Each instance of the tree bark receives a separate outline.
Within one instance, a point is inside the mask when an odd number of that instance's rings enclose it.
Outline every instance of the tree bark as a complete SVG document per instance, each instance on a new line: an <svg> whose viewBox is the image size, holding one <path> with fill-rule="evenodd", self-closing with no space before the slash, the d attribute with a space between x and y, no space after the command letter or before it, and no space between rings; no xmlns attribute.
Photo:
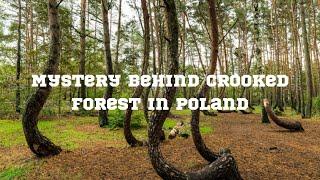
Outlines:
<svg viewBox="0 0 320 180"><path fill-rule="evenodd" d="M86 6L86 0L81 0L81 5L80 30L80 59L79 74L81 75L85 75L86 73L86 34L86 12L87 7ZM80 95L81 98L86 98L86 88L84 80L81 80Z"/></svg>
<svg viewBox="0 0 320 180"><path fill-rule="evenodd" d="M270 119L275 122L278 126L282 127L291 131L304 131L304 130L300 122L296 121L297 122L293 122L282 120L276 116L274 112L272 110L267 99L264 99L264 106L268 115L269 115Z"/></svg>
<svg viewBox="0 0 320 180"><path fill-rule="evenodd" d="M149 142L148 150L151 161L154 168L160 176L164 179L241 179L241 178L238 172L236 164L234 160L231 156L227 154L223 154L219 159L209 165L198 171L194 172L183 172L177 169L171 165L167 163L163 157L159 146L160 142L159 132L161 131L164 122L168 115L170 110L164 111L156 111L150 120L150 124L148 132ZM170 63L169 68L169 74L174 75L178 73L179 66L178 53L178 49L179 43L178 41L179 27L176 9L176 6L174 0L164 0L166 10L167 20L169 45L168 62ZM164 96L168 101L169 110L172 106L174 98L177 90L175 87L171 87L166 89ZM214 4L216 1L209 1L209 3Z"/></svg>
<svg viewBox="0 0 320 180"><path fill-rule="evenodd" d="M306 23L305 19L306 19L305 15L304 0L301 0L300 8L301 14L301 20L302 32L304 51L304 57L306 73L306 83L307 87L306 92L307 92L305 112L305 118L311 118L312 114L312 105L313 89L312 76L311 63L309 47L307 30L306 27Z"/></svg>
<svg viewBox="0 0 320 180"><path fill-rule="evenodd" d="M117 35L116 50L116 55L115 62L116 68L115 72L118 73L119 73L119 49L120 45L121 29L122 9L122 0L119 0L119 6L118 21L118 30Z"/></svg>
<svg viewBox="0 0 320 180"><path fill-rule="evenodd" d="M21 0L18 0L18 9L19 7L18 14L18 35L17 50L17 54L16 71L16 102L15 106L16 108L16 112L19 113L21 112L20 104L21 100L20 83L21 65L21 40L22 36L21 29L22 9L21 4Z"/></svg>
<svg viewBox="0 0 320 180"><path fill-rule="evenodd" d="M40 157L44 157L52 155L56 155L61 152L61 148L53 144L49 139L42 135L37 126L38 122L38 116L51 92L52 87L50 87L47 80L47 87L39 88L31 97L28 101L26 107L22 122L25 136L28 145L31 150L35 154ZM43 74L48 75L53 75L57 72L59 64L60 52L60 28L58 6L56 0L48 0L48 14L50 33L51 38L50 45L49 57L46 68Z"/></svg>
<svg viewBox="0 0 320 180"><path fill-rule="evenodd" d="M111 52L110 43L109 24L108 13L109 9L108 0L102 0L101 2L102 16L103 20L104 40L104 55L106 66L106 74L109 75L114 75L113 67L112 62ZM99 121L100 127L104 127L104 126L108 125L108 110L103 110L99 111ZM112 97L113 92L113 88L112 86L108 86L105 93L104 97L106 100Z"/></svg>
<svg viewBox="0 0 320 180"><path fill-rule="evenodd" d="M210 1L212 0L208 1L209 5L210 18L211 24L211 59L209 69L206 75L210 75L215 73L217 64L218 54L218 27L216 11L216 5L214 0ZM193 140L196 147L201 156L207 160L207 161L212 162L218 159L219 157L220 156L214 153L208 148L206 146L202 138L199 127L199 121L200 111L199 109L195 111L192 111L192 118L191 122L192 134ZM201 88L196 96L198 97L196 98L201 98L205 97L208 92L209 88L205 80L204 80L202 84Z"/></svg>
<svg viewBox="0 0 320 180"><path fill-rule="evenodd" d="M317 38L318 30L317 32L318 25L316 21L316 6L314 5L312 6L313 16L314 32L313 44L314 48L314 58L315 58L314 60L316 63L318 70L318 86L317 88L315 87L317 89L316 93L319 97L320 89L320 63L319 54L319 50L317 42Z"/></svg>
<svg viewBox="0 0 320 180"><path fill-rule="evenodd" d="M277 9L278 7L278 2L276 1L272 1L272 10L274 14L272 17L272 18L274 25L272 26L275 40L275 52L276 70L277 74L280 74L280 46L281 48L279 30L278 11ZM276 90L275 97L275 103L276 103L273 108L274 109L279 108L280 112L284 112L283 104L282 99L281 88L277 87L275 87L275 92Z"/></svg>
<svg viewBox="0 0 320 180"><path fill-rule="evenodd" d="M260 48L260 36L259 19L260 15L259 6L259 2L260 1L256 0L253 2L255 14L254 15L254 33L255 49L255 53L254 51L257 60L258 68L258 74L262 74L263 72L262 67L263 69L262 56L261 54L262 52ZM263 88L261 88L261 95L260 104L262 108L261 119L262 123L270 123L267 113L263 105L262 99L266 98L265 97L265 89Z"/></svg>
<svg viewBox="0 0 320 180"><path fill-rule="evenodd" d="M143 75L147 74L149 63L150 43L150 33L149 16L147 4L146 0L141 0L141 4L143 12L144 28L144 55L142 69L141 75ZM131 124L132 107L132 103L128 105L128 110L127 108L124 124L124 132L125 138L129 145L132 146L141 146L146 144L142 142L137 140L133 135L131 131L130 122ZM135 89L133 96L131 97L133 98L137 98L141 97L144 88L140 85Z"/></svg>

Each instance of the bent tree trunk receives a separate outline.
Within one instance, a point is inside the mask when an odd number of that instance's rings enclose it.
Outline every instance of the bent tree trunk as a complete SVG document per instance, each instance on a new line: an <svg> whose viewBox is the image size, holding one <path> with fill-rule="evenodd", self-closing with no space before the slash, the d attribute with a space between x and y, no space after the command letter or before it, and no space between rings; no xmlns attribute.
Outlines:
<svg viewBox="0 0 320 180"><path fill-rule="evenodd" d="M282 127L291 131L304 131L304 130L301 123L297 121L296 122L292 122L280 119L281 118L278 118L272 110L270 106L269 101L266 99L264 99L264 106L268 115L272 121L276 123L278 126Z"/></svg>
<svg viewBox="0 0 320 180"><path fill-rule="evenodd" d="M236 164L232 156L224 154L218 159L214 162L209 165L198 171L192 172L182 172L166 162L162 155L159 145L160 145L160 138L159 133L162 129L162 127L168 115L170 110L164 111L156 111L152 118L151 118L148 132L149 142L148 150L151 161L154 168L160 176L164 179L241 179L241 178L238 172ZM169 44L168 62L170 62L169 68L169 74L172 75L178 73L179 64L178 59L178 47L179 43L178 40L179 27L175 3L174 0L164 0L166 11L168 32ZM176 92L176 87L171 87L166 89L164 96L168 101L169 110L172 106L173 100L175 96Z"/></svg>
<svg viewBox="0 0 320 180"><path fill-rule="evenodd" d="M52 143L49 139L42 135L37 126L38 122L38 116L51 92L52 87L50 87L47 80L47 87L39 88L30 98L27 103L25 112L22 120L25 137L28 145L32 152L36 154L39 157L44 157L52 155L57 155L62 151L61 148ZM59 63L60 53L60 30L59 17L58 6L56 0L48 0L48 14L50 33L51 38L50 45L49 57L46 68L43 74L48 75L54 75L57 71Z"/></svg>
<svg viewBox="0 0 320 180"><path fill-rule="evenodd" d="M210 162L219 161L221 157L217 154L211 151L205 144L200 132L199 123L200 113L199 108L198 110L192 111L192 121L191 119L192 134L193 140L196 147L201 156ZM216 5L214 0L208 0L209 8L209 12L211 24L211 58L209 70L208 69L207 75L210 75L215 73L217 64L218 52L218 29L216 11ZM207 85L206 81L203 81L202 86L196 97L200 98L204 97L207 92L208 92L209 88ZM240 176L238 172L237 169L234 169L234 173L239 175L237 176L241 177ZM232 164L236 164L236 163L233 159Z"/></svg>
<svg viewBox="0 0 320 180"><path fill-rule="evenodd" d="M104 0L101 1L102 15L103 20L104 40L104 54L106 66L106 74L109 75L113 75L114 73L113 69L111 53L110 42L109 26L108 11L108 1ZM103 110L99 111L99 121L100 127L104 127L104 126L108 125L108 110ZM113 88L112 86L108 86L105 93L104 98L107 99L111 98L113 93Z"/></svg>
<svg viewBox="0 0 320 180"><path fill-rule="evenodd" d="M148 69L149 63L150 42L150 36L149 15L146 0L141 0L141 4L143 12L144 24L144 54L143 65L141 75L142 75L146 74ZM131 125L132 107L132 103L128 105L128 110L127 108L124 124L124 132L125 138L129 145L134 147L135 146L142 146L147 143L139 141L134 137L131 131ZM140 98L143 92L143 88L140 84L136 89L132 97L133 98Z"/></svg>

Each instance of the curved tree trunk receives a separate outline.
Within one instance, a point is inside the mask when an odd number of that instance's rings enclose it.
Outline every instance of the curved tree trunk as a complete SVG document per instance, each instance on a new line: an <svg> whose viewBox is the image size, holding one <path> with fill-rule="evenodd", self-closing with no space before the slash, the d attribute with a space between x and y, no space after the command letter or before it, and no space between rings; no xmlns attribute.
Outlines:
<svg viewBox="0 0 320 180"><path fill-rule="evenodd" d="M141 4L143 12L144 24L144 54L143 65L141 75L147 74L149 63L150 41L150 35L149 16L147 4L146 0L141 0ZM132 108L132 104L129 104L126 113L124 124L124 132L125 138L129 145L132 146L141 146L146 144L142 142L137 140L133 135L131 131L131 122ZM132 98L137 98L141 97L144 88L141 85L136 88Z"/></svg>
<svg viewBox="0 0 320 180"><path fill-rule="evenodd" d="M22 122L25 136L28 145L32 152L36 154L39 157L44 157L52 155L57 155L62 151L61 148L53 144L49 139L42 135L37 126L38 122L38 116L51 92L52 87L50 87L47 80L47 87L43 88L39 88L31 97L28 101L26 107ZM48 0L48 14L50 33L51 40L50 45L49 60L48 58L47 66L43 74L48 75L53 75L57 73L59 63L60 53L60 28L58 6L56 0Z"/></svg>
<svg viewBox="0 0 320 180"><path fill-rule="evenodd" d="M264 99L264 106L268 115L272 121L276 123L278 126L282 127L291 131L304 131L304 130L300 122L296 121L297 122L292 122L284 120L282 120L276 116L274 112L273 112L271 108L268 100L266 99Z"/></svg>
<svg viewBox="0 0 320 180"><path fill-rule="evenodd" d="M108 3L106 0L102 0L101 2L102 16L103 21L104 39L104 54L106 65L106 74L108 75L112 75L114 74L112 61L110 43L109 23L108 12L108 7L109 9ZM104 127L104 126L108 125L108 110L101 110L103 111L99 111L99 121L100 127ZM107 99L111 98L113 93L113 88L112 86L108 86L105 93L104 98Z"/></svg>
<svg viewBox="0 0 320 180"><path fill-rule="evenodd" d="M233 158L229 154L224 154L218 159L214 162L200 170L195 172L182 172L166 162L162 155L159 145L160 145L160 140L159 133L161 130L165 120L168 116L170 109L165 111L156 111L152 118L151 118L148 132L149 142L148 150L151 161L154 168L160 176L164 179L241 179L241 178L238 172L236 164ZM166 8L167 22L169 43L169 47L168 60L170 64L169 74L173 75L178 73L179 64L178 57L178 49L179 43L178 41L179 27L175 4L174 0L163 0ZM166 89L164 96L168 101L168 105L169 109L172 107L172 103L176 93L176 87L171 87ZM210 1L210 3L215 3L215 1Z"/></svg>
<svg viewBox="0 0 320 180"><path fill-rule="evenodd" d="M192 121L191 119L192 134L193 140L196 147L201 156L207 160L207 161L212 162L218 159L219 155L214 153L208 148L206 146L202 138L199 128L199 119L200 114L199 109L198 110L192 111ZM218 52L218 29L215 5L215 1L209 0L208 0L209 6L210 17L211 25L211 60L209 69L206 75L210 75L215 73L217 64ZM202 88L200 90L197 95L197 98L204 98L207 93L209 89L205 80L202 84Z"/></svg>

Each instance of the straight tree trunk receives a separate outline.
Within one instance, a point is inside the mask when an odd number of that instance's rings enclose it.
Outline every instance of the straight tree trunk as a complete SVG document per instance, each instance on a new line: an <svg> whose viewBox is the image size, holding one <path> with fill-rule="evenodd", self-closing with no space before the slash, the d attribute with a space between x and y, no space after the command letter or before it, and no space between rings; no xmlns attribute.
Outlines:
<svg viewBox="0 0 320 180"><path fill-rule="evenodd" d="M16 107L16 112L19 113L21 112L20 103L21 99L20 84L21 65L21 40L22 36L21 29L22 9L21 4L21 0L18 0L18 6L19 10L18 11L18 35L17 50L17 54L16 71Z"/></svg>
<svg viewBox="0 0 320 180"><path fill-rule="evenodd" d="M38 122L38 116L44 105L49 96L52 89L47 82L47 87L42 87L37 90L31 97L28 101L26 107L22 122L25 136L28 145L31 150L35 154L40 157L44 157L52 155L56 155L61 152L61 148L53 144L49 139L42 135L37 126ZM56 0L48 0L48 14L50 34L51 40L50 42L49 57L46 67L43 74L48 75L52 75L56 74L59 65L60 53L60 29L59 16L58 5Z"/></svg>
<svg viewBox="0 0 320 180"><path fill-rule="evenodd" d="M107 0L101 0L102 17L103 21L104 39L104 55L106 66L106 74L109 75L114 75L112 60L110 44L109 24L108 13L109 9L109 1ZM104 127L104 126L108 125L108 110L103 110L99 111L99 123L100 127ZM112 97L113 92L113 88L112 86L108 86L105 93L104 97L106 100Z"/></svg>
<svg viewBox="0 0 320 180"><path fill-rule="evenodd" d="M258 68L258 74L262 74L263 73L262 70L263 65L262 60L260 45L260 38L259 19L260 15L259 8L259 2L260 1L256 0L254 2L254 8L255 12L254 17L254 31L255 49L255 55L257 60ZM266 98L265 97L265 89L263 88L261 88L261 99L262 115L261 117L262 123L270 123L267 113L263 105L262 99Z"/></svg>
<svg viewBox="0 0 320 180"><path fill-rule="evenodd" d="M304 50L304 55L306 79L306 92L307 96L306 98L305 117L307 118L311 118L312 114L312 105L313 89L312 76L311 63L309 47L307 30L306 25L305 9L304 0L301 0L300 8L301 16L301 20L302 34Z"/></svg>
<svg viewBox="0 0 320 180"><path fill-rule="evenodd" d="M86 0L81 0L81 8L80 27L80 59L79 74L84 75L86 74L86 61L85 63L86 55L86 7L87 9L86 4L87 6ZM86 98L86 88L84 80L81 80L80 95L81 98Z"/></svg>
<svg viewBox="0 0 320 180"><path fill-rule="evenodd" d="M116 49L116 53L115 62L116 68L115 72L118 73L119 73L119 49L120 45L121 31L121 21L122 17L121 19L122 15L122 0L119 0L119 5L118 20L118 25L117 36Z"/></svg>
<svg viewBox="0 0 320 180"><path fill-rule="evenodd" d="M316 7L314 4L312 7L313 12L313 16L314 32L314 36L313 40L314 40L313 44L314 48L314 56L318 71L318 79L317 81L318 85L317 90L316 92L319 97L320 93L320 63L319 54L319 50L317 42L317 36L318 38L317 34L318 34L317 28L319 27L316 21Z"/></svg>
<svg viewBox="0 0 320 180"><path fill-rule="evenodd" d="M186 17L185 13L182 13L182 24L183 22L182 29L183 27L182 32L182 64L183 62L182 67L183 65L182 69L182 72L185 77L186 75L186 40L187 36L186 29ZM184 86L183 91L184 98L188 98L187 95L187 88L185 87ZM184 0L183 3L186 4L186 0Z"/></svg>
<svg viewBox="0 0 320 180"><path fill-rule="evenodd" d="M272 17L274 22L273 22L275 27L274 28L274 32L276 47L275 53L276 69L277 74L280 74L280 45L279 28L278 13L278 9L277 11L278 6L278 2L277 1L273 1L273 5L272 5L274 13L274 14ZM275 97L275 103L276 103L273 108L279 108L279 110L283 112L284 110L282 100L281 88L277 87L274 89L276 90Z"/></svg>

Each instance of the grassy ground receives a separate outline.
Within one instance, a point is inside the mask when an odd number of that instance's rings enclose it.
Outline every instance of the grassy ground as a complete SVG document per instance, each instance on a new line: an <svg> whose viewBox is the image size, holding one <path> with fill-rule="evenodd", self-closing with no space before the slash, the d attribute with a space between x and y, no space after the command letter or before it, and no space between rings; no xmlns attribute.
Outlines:
<svg viewBox="0 0 320 180"><path fill-rule="evenodd" d="M43 120L40 120L38 126L41 132L47 137L67 151L73 151L85 146L89 143L92 144L106 142L108 147L115 147L119 148L127 146L123 134L123 128L99 128L97 117L85 117L67 116L69 117L51 118ZM24 148L27 147L23 132L21 121L5 120L0 120L0 149L2 149L1 153L8 149ZM36 166L31 162L19 164L20 163L8 163L4 162L2 165L0 162L0 179L10 179L20 177L24 175L31 170L30 166ZM167 119L164 125L164 129L166 134L180 121L187 123L188 119L184 118L180 118L186 116L191 113L188 111L176 111L175 115L179 117L178 119ZM133 132L136 137L140 139L147 139L147 123L141 120L140 125L142 127L133 129ZM201 125L200 130L203 134L208 134L213 132L213 128L206 123Z"/></svg>
<svg viewBox="0 0 320 180"><path fill-rule="evenodd" d="M129 148L125 141L122 128L98 128L97 117L81 117L69 116L43 120L39 121L39 130L54 142L62 147L64 151L61 155L48 159L38 159L32 155L26 145L20 121L0 120L0 179L13 179L27 176L31 179L37 177L44 178L48 177L67 178L72 175L72 179L91 178L90 170L92 167L95 174L92 178L118 178L131 177L158 178L150 164L145 148ZM290 171L305 174L296 178L315 178L320 177L320 172L308 173L306 168L319 167L320 149L316 142L319 137L318 128L320 124L317 118L302 122L306 127L306 133L292 134L278 132L278 128L271 124L269 128L261 124L259 115L243 115L236 113L221 115L217 117L206 117L202 116L200 129L206 141L211 148L218 151L219 147L230 147L239 162L239 167L244 177L261 179L276 174L283 178L289 178ZM206 164L196 151L191 138L185 139L179 138L174 140L168 140L163 145L163 152L170 162L185 170L196 169ZM190 111L172 111L173 116L166 120L164 127L166 134L179 121L183 121L187 124L190 120ZM141 128L132 130L136 137L140 139L147 139L147 124L141 120ZM287 109L283 115L286 118L295 118L299 120L299 116ZM269 175L253 171L255 166L268 168ZM280 155L289 159L282 167L282 162L278 162ZM257 107L254 112L259 114L261 109ZM273 165L274 161L281 164ZM277 152L272 152L275 146ZM248 149L242 147L247 145Z"/></svg>

